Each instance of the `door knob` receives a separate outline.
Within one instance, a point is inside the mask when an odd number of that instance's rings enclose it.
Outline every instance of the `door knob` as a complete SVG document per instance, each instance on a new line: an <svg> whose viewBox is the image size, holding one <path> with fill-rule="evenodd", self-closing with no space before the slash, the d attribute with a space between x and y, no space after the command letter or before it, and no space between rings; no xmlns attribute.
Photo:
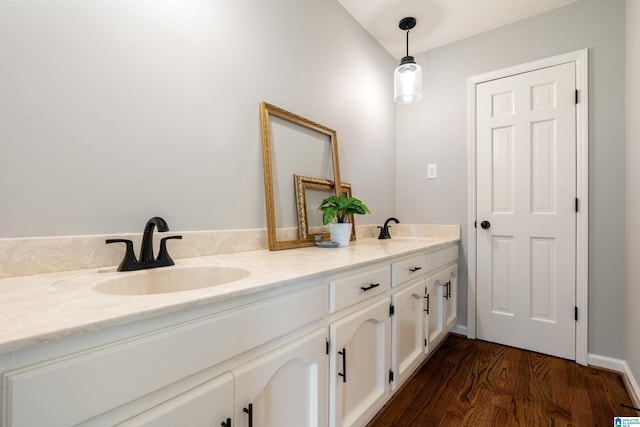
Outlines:
<svg viewBox="0 0 640 427"><path fill-rule="evenodd" d="M491 225L490 222L485 220L486 221L482 221L480 225L482 227L480 228L486 229L490 228Z"/></svg>

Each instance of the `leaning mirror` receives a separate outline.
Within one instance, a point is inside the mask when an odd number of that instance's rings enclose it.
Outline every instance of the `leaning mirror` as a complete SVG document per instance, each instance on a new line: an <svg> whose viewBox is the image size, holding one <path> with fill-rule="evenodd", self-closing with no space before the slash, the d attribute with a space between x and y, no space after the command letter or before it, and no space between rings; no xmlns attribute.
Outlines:
<svg viewBox="0 0 640 427"><path fill-rule="evenodd" d="M313 245L314 241L310 236L301 237L298 224L298 212L295 193L295 174L334 182L334 194L339 195L340 183L336 132L329 128L263 101L260 105L265 193L268 246L270 250L286 249Z"/></svg>
<svg viewBox="0 0 640 427"><path fill-rule="evenodd" d="M333 181L317 178L295 175L295 189L298 217L299 236L303 239L310 239L315 240L316 236L320 236L321 240L329 240L329 226L323 224L322 213L318 207L324 199L335 193L335 187ZM341 194L348 198L352 198L351 184L342 182L341 185ZM355 240L355 229L354 216L350 215L347 220L353 224L351 231L351 240Z"/></svg>

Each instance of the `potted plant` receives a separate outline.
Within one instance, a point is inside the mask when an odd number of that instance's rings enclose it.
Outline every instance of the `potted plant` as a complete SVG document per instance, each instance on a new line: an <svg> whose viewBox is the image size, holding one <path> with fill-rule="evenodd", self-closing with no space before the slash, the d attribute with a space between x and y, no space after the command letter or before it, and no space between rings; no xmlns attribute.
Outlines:
<svg viewBox="0 0 640 427"><path fill-rule="evenodd" d="M334 195L324 199L318 209L322 211L323 223L325 225L330 224L330 235L331 241L338 243L339 246L348 246L351 233L352 223L347 221L348 217L355 214L362 214L371 213L366 205L358 199L353 197L347 197L343 195L338 196Z"/></svg>

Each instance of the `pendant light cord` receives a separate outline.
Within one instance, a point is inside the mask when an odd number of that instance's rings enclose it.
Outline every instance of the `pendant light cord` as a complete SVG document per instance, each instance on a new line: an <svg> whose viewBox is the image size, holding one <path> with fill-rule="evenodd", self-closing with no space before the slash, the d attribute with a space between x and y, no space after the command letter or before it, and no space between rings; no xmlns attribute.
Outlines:
<svg viewBox="0 0 640 427"><path fill-rule="evenodd" d="M407 30L406 33L406 55L408 58L409 54L409 31L411 30Z"/></svg>

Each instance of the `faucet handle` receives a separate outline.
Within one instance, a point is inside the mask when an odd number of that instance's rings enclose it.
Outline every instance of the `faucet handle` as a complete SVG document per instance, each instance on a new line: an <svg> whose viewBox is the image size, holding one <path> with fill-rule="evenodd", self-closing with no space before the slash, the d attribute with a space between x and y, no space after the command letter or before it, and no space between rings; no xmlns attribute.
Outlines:
<svg viewBox="0 0 640 427"><path fill-rule="evenodd" d="M132 241L127 239L106 239L105 242L106 244L115 243L126 243L126 251L123 259L118 267L118 271L126 271L135 270L139 268L139 263L135 255Z"/></svg>
<svg viewBox="0 0 640 427"><path fill-rule="evenodd" d="M170 256L167 250L166 245L166 241L170 239L182 239L182 235L178 235L172 236L162 238L160 242L160 247L156 261L158 267L163 266L169 266L174 265L174 262Z"/></svg>

